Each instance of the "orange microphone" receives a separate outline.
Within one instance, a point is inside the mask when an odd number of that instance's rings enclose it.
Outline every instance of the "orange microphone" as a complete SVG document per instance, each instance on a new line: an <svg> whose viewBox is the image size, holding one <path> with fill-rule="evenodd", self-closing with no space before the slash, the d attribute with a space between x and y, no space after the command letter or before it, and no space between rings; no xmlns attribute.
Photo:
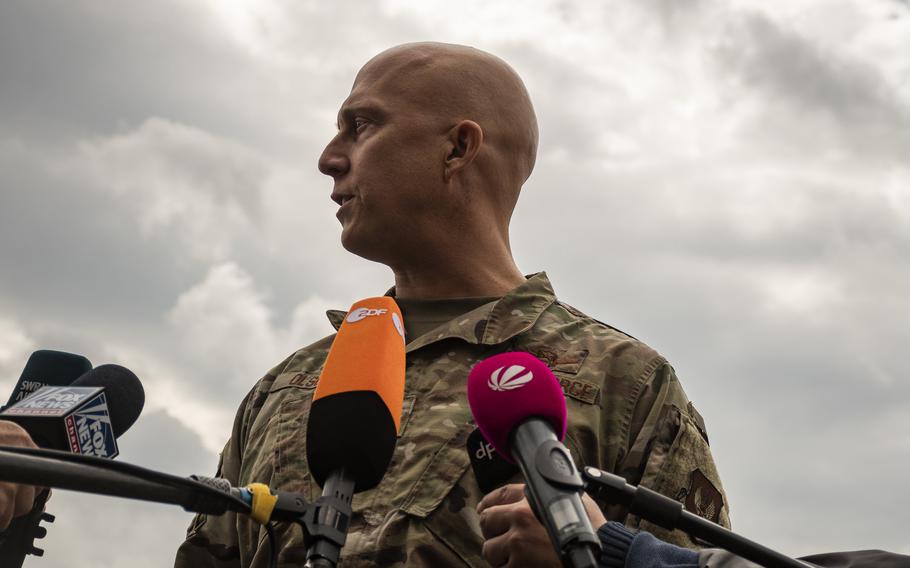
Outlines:
<svg viewBox="0 0 910 568"><path fill-rule="evenodd" d="M306 445L307 462L314 479L322 488L322 496L317 500L313 515L313 531L306 535L308 568L334 568L338 562L352 514L353 493L376 487L385 474L395 448L403 403L405 372L405 347L404 328L400 310L392 297L378 297L355 302L346 316L331 346L313 398L307 424Z"/></svg>
<svg viewBox="0 0 910 568"><path fill-rule="evenodd" d="M309 468L315 480L324 490L330 477L354 483L354 493L377 486L384 475L393 454L400 425L404 392L405 370L405 345L403 321L400 310L393 298L384 296L356 301L346 316L333 342L313 397L307 428L306 451Z"/></svg>

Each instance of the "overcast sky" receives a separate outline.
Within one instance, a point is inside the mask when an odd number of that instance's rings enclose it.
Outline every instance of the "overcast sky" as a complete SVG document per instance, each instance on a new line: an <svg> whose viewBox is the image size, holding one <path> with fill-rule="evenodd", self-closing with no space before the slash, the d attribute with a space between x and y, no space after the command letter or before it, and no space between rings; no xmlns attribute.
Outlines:
<svg viewBox="0 0 910 568"><path fill-rule="evenodd" d="M212 473L239 400L260 376L290 352L332 331L323 312L385 291L392 282L389 270L352 256L341 249L330 180L316 170L316 159L334 131L335 114L361 64L386 47L418 39L466 43L502 56L523 76L538 112L541 134L538 162L515 214L512 239L519 266L527 273L546 270L563 300L651 344L672 361L690 397L705 417L738 532L789 554L868 547L910 553L910 386L905 363L910 330L910 4L905 0L762 0L362 1L237 0L129 2L2 0L0 21L0 392L10 392L32 350L52 347L127 366L141 376L148 398L143 416L121 440L123 460L178 474ZM59 517L45 540L46 559L25 562L34 567L167 567L191 517L177 508L58 492L48 508Z"/></svg>

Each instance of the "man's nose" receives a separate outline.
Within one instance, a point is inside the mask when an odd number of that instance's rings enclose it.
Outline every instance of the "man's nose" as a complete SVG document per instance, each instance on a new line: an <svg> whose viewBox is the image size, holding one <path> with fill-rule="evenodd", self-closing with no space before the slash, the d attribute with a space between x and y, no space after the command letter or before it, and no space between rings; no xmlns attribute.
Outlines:
<svg viewBox="0 0 910 568"><path fill-rule="evenodd" d="M318 167L320 172L336 179L346 173L350 167L350 163L347 155L337 146L336 140L332 140L326 147L320 157L318 163Z"/></svg>

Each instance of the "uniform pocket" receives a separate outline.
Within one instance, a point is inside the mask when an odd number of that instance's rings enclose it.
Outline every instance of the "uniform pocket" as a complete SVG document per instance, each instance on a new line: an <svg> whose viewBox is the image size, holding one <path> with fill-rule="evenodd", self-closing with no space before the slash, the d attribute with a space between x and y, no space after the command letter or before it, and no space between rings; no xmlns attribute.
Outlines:
<svg viewBox="0 0 910 568"><path fill-rule="evenodd" d="M468 436L475 426L471 423L463 423L452 435L450 439L444 442L428 460L424 469L416 477L411 488L400 507L403 512L421 518L425 517L436 509L466 471L470 463L466 446Z"/></svg>
<svg viewBox="0 0 910 568"><path fill-rule="evenodd" d="M401 507L403 512L420 520L427 531L439 544L434 545L441 551L445 550L467 566L487 565L480 556L482 544L479 525L479 518L475 511L477 504L483 496L471 469L467 448L467 438L476 427L473 423L465 423L439 448L415 482Z"/></svg>
<svg viewBox="0 0 910 568"><path fill-rule="evenodd" d="M268 414L260 417L245 444L241 481L245 484L256 482L267 484L274 489L302 494L308 501L315 498L313 483L306 462L306 430L313 390L309 389L290 387L271 392L263 408Z"/></svg>
<svg viewBox="0 0 910 568"><path fill-rule="evenodd" d="M303 391L299 389L290 389L281 405L275 427L276 436L274 446L275 470L273 479L274 487L281 490L301 494L309 501L313 501L321 494L312 478L307 464L306 451L306 430L312 398L312 391Z"/></svg>
<svg viewBox="0 0 910 568"><path fill-rule="evenodd" d="M417 397L397 444L392 460L384 478L375 489L354 496L354 506L362 515L363 531L379 551L395 546L407 549L409 566L457 565L474 551L478 554L480 549L479 529L474 508L480 496L474 477L465 474L471 469L466 447L468 436L476 427L471 420L464 393L449 390Z"/></svg>
<svg viewBox="0 0 910 568"><path fill-rule="evenodd" d="M453 401L439 402L430 397L419 400L409 393L405 398L405 411L402 421L402 429L391 461L383 479L376 488L355 497L355 505L361 505L365 510L386 511L391 507L413 516L424 518L437 507L458 479L463 475L469 464L466 448L467 436L473 429L466 401Z"/></svg>

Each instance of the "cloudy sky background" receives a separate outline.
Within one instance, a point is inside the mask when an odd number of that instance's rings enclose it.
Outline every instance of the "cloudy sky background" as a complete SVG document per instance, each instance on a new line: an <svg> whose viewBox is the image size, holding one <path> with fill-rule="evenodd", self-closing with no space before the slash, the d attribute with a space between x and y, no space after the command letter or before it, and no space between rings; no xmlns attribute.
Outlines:
<svg viewBox="0 0 910 568"><path fill-rule="evenodd" d="M330 180L316 171L317 156L334 133L335 114L361 64L380 50L406 41L435 40L472 44L507 59L525 79L541 121L538 165L522 196L513 225L514 254L525 273L546 269L563 300L650 343L669 358L708 424L711 441L732 506L734 530L789 554L868 547L910 553L910 382L905 359L910 321L910 3L897 0L820 0L550 1L508 2L243 0L116 2L3 0L0 17L0 392L10 392L31 350L50 347L128 366L142 378L148 399L142 418L121 440L123 460L178 474L211 473L237 404L255 380L294 349L332 331L322 313L383 292L392 282L388 270L352 256L341 249ZM168 566L191 517L176 508L58 492L49 509L59 517L45 540L47 557L26 567Z"/></svg>

